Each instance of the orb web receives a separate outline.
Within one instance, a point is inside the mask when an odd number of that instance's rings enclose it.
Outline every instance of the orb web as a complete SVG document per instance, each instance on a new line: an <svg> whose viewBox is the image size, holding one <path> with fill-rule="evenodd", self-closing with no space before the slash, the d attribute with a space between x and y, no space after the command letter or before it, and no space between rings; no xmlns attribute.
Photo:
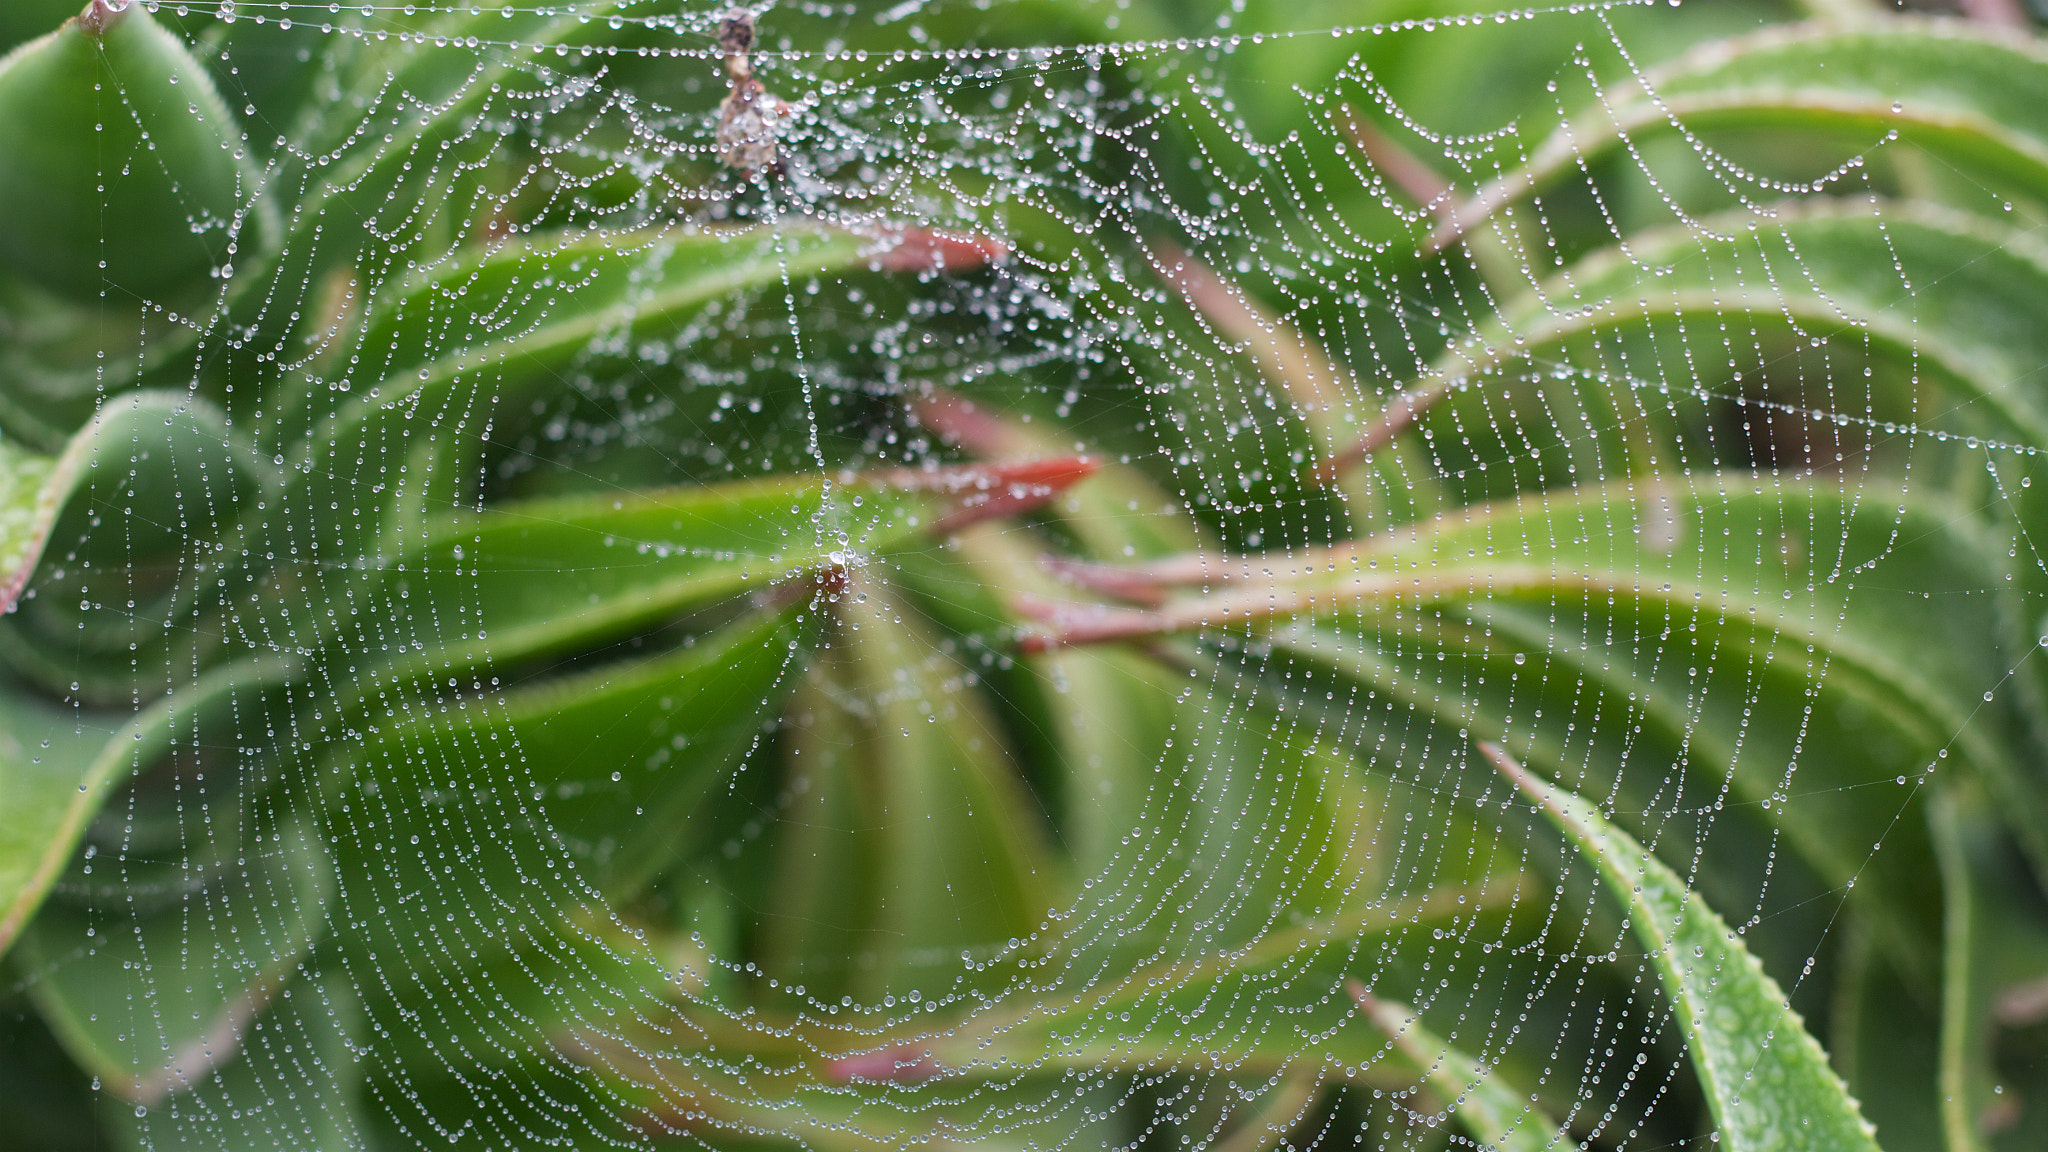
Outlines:
<svg viewBox="0 0 2048 1152"><path fill-rule="evenodd" d="M1835 682L1869 680L1868 620L1924 636L1935 596L1997 614L1994 578L1932 542L1921 479L1965 472L2017 502L2034 450L1992 402L1928 400L1915 294L1968 227L1881 206L1911 162L1883 127L1820 147L1739 148L1694 122L1688 43L1735 27L1706 6L1595 5L1454 11L1331 25L1324 5L785 4L747 13L669 3L339 4L141 4L201 61L232 111L277 241L229 253L197 302L108 298L154 344L92 391L87 481L7 625L12 678L37 697L55 756L106 760L105 799L14 968L132 1146L493 1147L1429 1148L1561 1129L1583 1147L1682 1147L1711 1129L1677 1015L1613 890L1479 749L1490 741L1630 832L1720 913L1811 1021L1884 923L1854 914L1852 888L1910 884L1886 849L1970 715L1881 716ZM1498 1090L1518 1109L1488 1138L1467 1101ZM2018 657L1954 676L1989 702ZM1843 735L1890 723L1887 760Z"/></svg>

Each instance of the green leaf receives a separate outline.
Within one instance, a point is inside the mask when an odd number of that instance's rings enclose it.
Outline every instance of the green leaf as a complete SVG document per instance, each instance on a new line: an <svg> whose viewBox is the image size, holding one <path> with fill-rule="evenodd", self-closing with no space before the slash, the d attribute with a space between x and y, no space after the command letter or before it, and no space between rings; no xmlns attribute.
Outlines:
<svg viewBox="0 0 2048 1152"><path fill-rule="evenodd" d="M208 873L174 864L145 872L133 860L88 858L81 866L80 887L94 890L103 885L83 877L109 870L116 889L136 873L152 898L135 905L113 894L75 906L68 898L44 909L24 937L20 960L31 977L31 995L73 1057L121 1097L147 1106L201 1082L243 1047L253 1021L267 1008L326 929L326 907L337 883L333 864L314 832L297 821L259 833L232 859L223 859ZM177 885L165 901L165 885Z"/></svg>
<svg viewBox="0 0 2048 1152"><path fill-rule="evenodd" d="M504 692L471 692L425 706L396 697L393 716L375 718L363 741L336 745L323 757L321 776L330 783L321 813L342 877L335 905L346 926L336 946L354 969L378 974L363 992L371 1017L387 1028L402 1023L405 1050L440 1065L452 1050L475 1054L454 1075L520 1062L535 1021L547 1029L611 1010L617 989L655 986L676 979L676 969L651 969L647 948L615 931L620 905L640 893L652 878L717 846L754 812L731 821L722 794L749 782L744 770L789 692L813 629L793 608L743 618L668 653L604 665ZM482 986L498 998L479 1051L475 1018L447 1015L450 1005L469 1003ZM472 844L450 840L449 821L490 831Z"/></svg>
<svg viewBox="0 0 2048 1152"><path fill-rule="evenodd" d="M189 363L200 333L211 325L208 318L179 314L137 299L106 298L80 304L0 276L0 330L7 332L0 344L0 429L38 450L59 454L75 433L99 413L110 395L148 380L156 373Z"/></svg>
<svg viewBox="0 0 2048 1152"><path fill-rule="evenodd" d="M1498 858L1474 864L1472 882L1448 884L1403 898L1380 898L1320 919L1290 919L1251 942L1211 951L1190 948L1145 965L1102 965L1100 983L1046 989L1014 1007L989 1008L967 1018L844 1060L841 1065L881 1079L896 1076L876 1056L902 1058L912 1077L937 1071L973 1079L1012 1076L1023 1070L1110 1068L1143 1073L1176 1070L1265 1076L1290 1068L1319 1067L1332 1078L1391 1088L1412 1087L1423 1072L1398 1051L1393 1040L1361 1015L1344 988L1364 940L1393 949L1426 949L1437 931L1465 934L1531 894L1526 876L1505 870L1487 875L1478 869L1515 862ZM852 1036L822 1041L828 1052L873 1038Z"/></svg>
<svg viewBox="0 0 2048 1152"><path fill-rule="evenodd" d="M1205 944L1248 939L1269 926L1270 916L1322 916L1385 879L1367 844L1383 803L1312 730L1218 689L1209 660L1186 652L1144 654L1101 648L1026 655L1035 688L1019 725L1044 741L1037 750L1053 766L1040 780L1077 880L1087 880L1095 894L1083 894L1077 912L1094 926L1067 932L1070 945L1091 967L1115 952L1130 961L1189 944L1186 933L1199 930ZM1067 593L1019 530L994 522L951 535L943 552L904 553L903 570L932 606L931 611L983 647L1007 645L1015 626L1002 601L1047 600ZM1161 858L1134 843L1132 832L1159 825L1213 830ZM1176 914L1151 916L1143 927L1111 928L1115 918L1130 907L1174 906ZM1238 876L1236 889L1225 891L1188 879L1213 875ZM1248 729L1223 719L1248 706L1254 719ZM1282 862L1273 858L1275 843L1293 853Z"/></svg>
<svg viewBox="0 0 2048 1152"><path fill-rule="evenodd" d="M1792 1148L1878 1151L1873 1131L1784 994L1722 920L1680 878L1583 799L1536 779L1497 746L1481 745L1481 750L1514 784L1533 799L1627 909L1628 920L1657 971L1691 1047L1695 1070L1719 1126L1717 1138L1731 1152Z"/></svg>
<svg viewBox="0 0 2048 1152"><path fill-rule="evenodd" d="M1623 792L1613 803L1646 818L1683 804L1713 803L1722 784L1763 812L1831 888L1857 880L1857 898L1877 906L1916 971L1934 970L1932 860L1923 833L1898 815L1914 799L1893 781L1915 776L1939 748L1951 748L1999 783L2011 804L2041 804L2037 788L1990 725L1970 722L2011 663L1993 649L1948 643L1957 628L1996 638L2006 624L1990 596L1959 604L1931 598L1943 589L1999 587L2002 563L1967 518L1948 505L1920 498L1882 501L1855 486L1707 473L1676 483L1630 481L1549 492L1447 515L1441 523L1329 549L1136 565L1100 580L1107 588L1153 576L1161 593L1182 580L1204 580L1210 593L1170 595L1156 611L1067 609L1052 621L1072 638L1201 627L1250 629L1302 659L1423 710L1449 729L1471 729L1560 774L1573 772L1600 789L1640 776L1626 767L1663 758L1703 766L1701 793ZM1502 722L1563 673L1551 721ZM1768 707L1781 694L1816 697L1813 715ZM1575 693L1579 679L1601 689L1598 703ZM1665 615L1697 621L1697 630L1668 629Z"/></svg>
<svg viewBox="0 0 2048 1152"><path fill-rule="evenodd" d="M1985 186L2040 201L2048 171L2048 54L2034 38L2008 35L1979 24L1908 17L1874 17L1855 26L1809 25L1775 29L1707 45L1606 95L1597 108L1561 127L1536 147L1523 166L1491 183L1453 213L1457 225L1439 229L1435 243L1444 244L1530 192L1572 173L1619 145L1663 132L1757 131L1775 129L1831 131L1856 142L1843 149L1842 160L1895 130L1899 139L1888 148L1923 152L1961 172L1985 211L1995 210Z"/></svg>
<svg viewBox="0 0 2048 1152"><path fill-rule="evenodd" d="M0 612L12 611L42 551L51 524L56 515L60 485L50 483L57 461L24 450L20 447L0 439Z"/></svg>
<svg viewBox="0 0 2048 1152"><path fill-rule="evenodd" d="M2022 1029L2039 1017L2038 1001L2048 973L2048 910L1987 793L1970 780L1948 780L1928 809L1942 874L1946 925L1939 1080L1941 1124L1949 1152L1983 1152L2033 1104L2041 1082L2033 1077L2008 1085L1996 1059L2003 1029ZM2041 1119L2037 1111L2027 1129L2005 1135L2026 1142L2039 1136Z"/></svg>
<svg viewBox="0 0 2048 1152"><path fill-rule="evenodd" d="M62 550L37 584L56 584L63 570L63 594L21 596L15 626L27 634L53 638L63 648L99 653L118 651L124 664L133 642L154 640L203 595L194 574L228 572L245 564L228 546L239 542L238 505L274 493L280 485L275 469L257 458L252 446L211 403L179 392L132 392L108 402L92 422L76 434L47 476L42 501L51 513L38 544L42 551Z"/></svg>
<svg viewBox="0 0 2048 1152"><path fill-rule="evenodd" d="M335 626L311 611L323 599L277 589L255 598L248 617L228 616L244 636L302 635L308 645L287 654L266 651L208 673L191 692L161 699L133 717L90 716L86 726L59 711L16 702L0 756L21 748L26 764L0 780L0 787L17 790L25 820L13 827L0 889L0 951L31 917L91 817L116 783L163 755L179 720L255 704L255 698L287 677L313 645L360 662L339 706L304 724L308 739L339 739L411 696L397 688L431 676L514 664L667 621L695 607L734 602L751 590L822 579L937 525L963 501L982 498L976 484L994 477L997 491L1011 491L1007 472L971 469L933 476L858 478L835 484L799 477L641 493L628 500L579 497L533 502L438 521L424 543L366 574L386 584L378 602L436 613L440 620L475 623L470 636L415 635L397 624L422 617L370 614ZM132 412L137 423L120 440L152 429L161 434L172 411L143 394L111 409L105 428L124 428L113 414ZM652 828L613 849L650 867L662 838ZM96 441L85 438L76 458L88 474ZM169 499L176 488L160 484L137 496ZM324 579L349 580L349 570L317 570ZM324 602L349 603L338 588ZM57 751L38 754L46 739Z"/></svg>
<svg viewBox="0 0 2048 1152"><path fill-rule="evenodd" d="M1443 1098L1450 1102L1468 1131L1482 1146L1502 1152L1541 1152L1548 1149L1571 1150L1579 1146L1558 1131L1556 1124L1533 1103L1530 1095L1507 1084L1497 1071L1472 1058L1429 1031L1412 1007L1374 997L1355 981L1348 987L1359 1007L1420 1071Z"/></svg>
<svg viewBox="0 0 2048 1152"><path fill-rule="evenodd" d="M374 787L382 806L423 814L422 824L449 804L432 775L407 766L412 757L452 748L483 761L518 750L519 762L500 764L510 787L531 788L530 832L536 839L560 837L565 850L597 885L615 898L631 894L670 863L702 849L720 833L704 808L707 795L755 744L793 684L814 630L793 609L743 618L670 653L601 667L524 686L508 693L468 693L445 712L399 705L371 739L340 754L353 764L348 795ZM398 826L376 830L359 820L337 825L351 864L367 865L381 855L363 840L398 841ZM516 884L516 875L490 876L495 883Z"/></svg>
<svg viewBox="0 0 2048 1152"><path fill-rule="evenodd" d="M319 440L329 440L380 413L431 407L456 383L489 372L494 379L556 383L554 374L572 358L602 346L629 348L630 333L658 334L710 301L753 287L858 265L868 244L848 233L816 228L705 229L661 228L596 237L581 231L571 235L538 235L437 265L395 288L369 315L360 342L376 352L362 367L348 367L334 384L353 393L337 415L338 426L321 429ZM332 451L335 445L316 442L309 447Z"/></svg>
<svg viewBox="0 0 2048 1152"><path fill-rule="evenodd" d="M199 1085L142 1108L109 1107L109 1125L136 1152L199 1144L230 1149L292 1149L307 1152L356 1152L381 1145L364 1090L364 1055L368 1040L355 987L345 970L312 967L285 983L266 1010L249 1024L232 1059Z"/></svg>
<svg viewBox="0 0 2048 1152"><path fill-rule="evenodd" d="M868 1050L844 1062L882 1079L905 1075L892 1064L972 1078L1013 1076L1020 1071L1106 1066L1136 1072L1199 1070L1267 1077L1291 1069L1386 1087L1411 1087L1420 1075L1360 1014L1342 987L1363 962L1407 972L1395 955L1432 948L1435 940L1499 927L1498 912L1528 894L1515 851L1492 843L1482 828L1453 812L1434 831L1432 847L1391 865L1373 832L1390 808L1384 797L1367 787L1349 753L1318 725L1209 688L1232 670L1198 662L1195 675L1105 649L1073 664L1098 676L1054 697L1050 713L1070 756L1099 747L1120 758L1112 782L1142 789L1121 803L1137 810L1060 921L1053 977L1041 976L1036 952L1026 950L1012 980L1053 981L1016 1002L874 1050L870 1036L820 1040L827 1052L855 1043Z"/></svg>
<svg viewBox="0 0 2048 1152"><path fill-rule="evenodd" d="M0 605L0 642L13 674L79 696L76 684L89 678L86 640L126 650L125 639L153 637L188 606L196 580L177 580L167 589L150 577L224 552L224 539L190 534L221 523L219 497L268 490L276 481L210 406L183 395L140 391L112 402L53 461L0 442ZM121 779L163 754L181 717L188 722L274 683L283 666L273 658L215 669L181 696L124 715L56 708L10 690L0 692L0 954L9 948L40 904L95 812ZM53 539L67 549L60 566L81 559L99 561L63 589L91 607L81 611L30 582ZM120 682L119 700L128 701L133 671L105 673L105 683ZM38 642L54 631L66 638L53 653ZM138 612L125 608L128 597L153 590ZM123 509L115 523L101 527L113 508Z"/></svg>
<svg viewBox="0 0 2048 1152"><path fill-rule="evenodd" d="M217 87L230 105L243 105L245 121L295 135L306 125L312 94L322 79L332 83L330 68L345 66L364 50L363 41L322 32L321 23L297 22L287 29L281 21L215 20L209 25L192 17L181 17L176 25L192 44L196 56L208 66ZM289 146L279 146L278 138L252 132L246 144L256 156L291 156Z"/></svg>
<svg viewBox="0 0 2048 1152"><path fill-rule="evenodd" d="M1108 648L1053 652L1032 659L1047 687L1049 726L1066 768L1059 825L1077 876L1099 876L1126 857L1122 867L1130 868L1129 853L1120 852L1132 831L1144 825L1148 801L1158 800L1155 778L1160 765L1167 762L1177 721L1187 719L1175 704L1176 686L1170 669L1133 652Z"/></svg>
<svg viewBox="0 0 2048 1152"><path fill-rule="evenodd" d="M2000 430L2034 444L2048 443L2048 410L2023 381L2048 352L2048 336L2032 320L2048 302L2048 250L2030 230L1921 202L1817 202L1774 209L1768 219L1745 213L1714 216L1689 228L1661 229L1631 237L1627 254L1612 248L1592 255L1508 307L1477 349L1438 364L1438 372L1453 381L1527 370L1558 349L1586 338L1701 315L1737 318L1760 329L1855 342L1934 376ZM1637 361L1597 382L1665 393L1706 388L1694 366ZM1900 433L1913 416L1902 411L1882 429ZM1915 292L1911 286L1933 284L1941 290ZM1646 268L1659 273L1645 283Z"/></svg>
<svg viewBox="0 0 2048 1152"><path fill-rule="evenodd" d="M881 582L854 578L839 592L835 619L788 709L788 816L774 854L775 875L759 929L768 972L826 998L847 992L869 999L950 985L966 957L980 962L1010 941L1033 935L1050 907L1057 878L1036 808L1006 749L1007 741L974 687L979 674L948 656Z"/></svg>
<svg viewBox="0 0 2048 1152"><path fill-rule="evenodd" d="M82 7L80 0L16 0L0 8L0 52L6 51L23 42L53 31L68 19L78 14Z"/></svg>
<svg viewBox="0 0 2048 1152"><path fill-rule="evenodd" d="M947 505L946 495L851 478L847 484L814 477L783 476L760 480L641 491L618 497L591 495L528 501L440 519L422 531L428 538L396 556L364 557L365 567L381 567L382 601L404 610L403 621L369 615L345 624L332 645L341 653L415 653L390 657L380 675L387 681L452 668L503 667L672 620L682 613L781 585L797 587L870 562L878 554L935 526ZM432 633L414 633L413 621L435 621Z"/></svg>
<svg viewBox="0 0 2048 1152"><path fill-rule="evenodd" d="M31 917L75 845L76 836L102 797L87 793L96 756L103 748L104 732L78 739L79 720L72 712L24 699L11 692L0 691L0 954L5 952Z"/></svg>
<svg viewBox="0 0 2048 1152"><path fill-rule="evenodd" d="M1083 956L1118 955L1110 970L1231 946L1260 947L1283 926L1342 920L1412 882L1418 888L1478 882L1486 874L1489 844L1460 821L1446 825L1442 842L1471 846L1471 857L1444 861L1430 878L1399 877L1374 835L1390 808L1388 796L1365 779L1343 741L1312 719L1270 711L1265 701L1227 689L1235 668L1180 650L1185 667L1144 662L1133 668L1110 659L1097 672L1123 671L1123 681L1093 700L1056 697L1056 722L1079 736L1086 726L1137 738L1111 787L1143 788L1141 795L1122 798L1122 812L1133 817L1093 884L1075 906L1068 945ZM1161 847L1144 834L1175 828L1202 830ZM1133 906L1157 910L1141 925L1123 922ZM1086 755L1088 745L1077 742L1068 755ZM1150 753L1149 772L1135 759ZM1112 720L1109 709L1130 710Z"/></svg>
<svg viewBox="0 0 2048 1152"><path fill-rule="evenodd" d="M500 10L432 9L411 16L380 10L367 17L350 10L317 25L302 22L290 33L244 21L207 39L227 50L241 37L259 37L265 51L235 55L246 72L253 56L278 55L281 40L333 23L353 34L320 35L320 47L311 50L310 97L290 128L291 148L280 156L288 177L305 181L274 278L276 283L326 283L336 276L373 285L383 278L373 272L387 255L429 266L476 255L464 226L484 223L466 215L487 201L509 208L506 184L525 183L525 163L537 160L543 145L510 126L576 62L551 59L551 81L537 77L520 54L497 49L512 42L537 49L573 38L588 42L594 20L619 7L605 1L581 7L574 15L527 7L505 17ZM269 109L263 92L249 92L261 118ZM472 36L488 45L480 52L457 47ZM260 312L244 322L276 324L280 318ZM318 156L319 164L294 162Z"/></svg>
<svg viewBox="0 0 2048 1152"><path fill-rule="evenodd" d="M82 300L96 300L107 283L135 296L179 302L205 290L208 275L235 263L227 248L238 244L245 263L267 244L274 226L259 196L260 178L234 147L239 130L203 67L137 3L113 9L103 0L90 0L82 16L0 59L0 240L0 263L21 279L50 286Z"/></svg>
<svg viewBox="0 0 2048 1152"><path fill-rule="evenodd" d="M1142 819L1182 710L1175 706L1174 670L1143 655L1104 647L1024 656L1022 669L1008 671L1009 657L983 661L991 692L1019 714L1012 727L1022 734L1018 754L1056 765L1032 781L1044 796L1075 881L1109 867ZM994 521L952 533L944 546L893 554L894 582L915 597L927 616L951 630L971 652L1005 653L1018 631L1008 603L1024 597L1053 598L1065 593L1029 534L1012 522ZM1059 497L1059 510L1084 523L1075 530L1085 538L1142 540L1171 534L1148 528L1160 516L1126 507L1148 495L1149 484L1124 469L1108 469ZM1159 508L1164 496L1154 495L1144 504Z"/></svg>
<svg viewBox="0 0 2048 1152"><path fill-rule="evenodd" d="M655 1112L687 1108L692 1118L735 1129L751 1124L799 1130L825 1148L899 1147L936 1129L954 1137L985 1125L991 1106L1031 1104L1005 1123L1005 1139L1027 1147L1058 1141L1071 1131L1072 1113L1043 1109L1048 1085L1064 1084L1074 1070L1225 1079L1233 1085L1275 1080L1290 1086L1276 1096L1300 1101L1299 1085L1335 1081L1411 1090L1424 1074L1363 1016L1343 990L1344 973L1364 937L1375 947L1412 942L1418 952L1444 927L1464 931L1530 894L1521 877L1506 874L1475 888L1448 889L1270 933L1254 945L1111 974L1105 982L1072 990L1063 978L1039 995L932 1016L913 1011L878 1036L874 1023L802 1017L790 1029L742 1027L721 1012L684 1010L681 1020L628 1024L623 1037L577 1025L577 1041L636 1088L626 1088ZM937 1075L937 1087L913 1093L848 1092L847 1083L923 1081ZM1276 1118L1264 1109L1244 1109L1241 1131L1258 1132ZM1233 1087L1227 1102L1241 1108L1246 1099ZM1303 1036L1313 1036L1312 1055L1304 1056Z"/></svg>
<svg viewBox="0 0 2048 1152"><path fill-rule="evenodd" d="M272 658L227 665L203 676L182 696L167 696L131 714L77 711L41 704L12 692L0 692L0 798L8 802L0 811L0 954L5 954L33 918L96 813L124 779L167 754L181 726L196 727L252 703L249 698L299 674L292 661Z"/></svg>
<svg viewBox="0 0 2048 1152"><path fill-rule="evenodd" d="M1860 914L1847 920L1835 993L1830 1005L1828 1046L1840 1072L1889 1149L1937 1148L1942 1145L1941 1107L1939 981L1909 977L1896 962L1881 933Z"/></svg>
<svg viewBox="0 0 2048 1152"><path fill-rule="evenodd" d="M676 326L711 301L796 276L848 268L859 262L862 242L846 234L813 229L708 231L653 229L605 237L548 235L521 239L491 251L468 251L380 295L360 331L347 334L347 346L377 349L358 367L349 360L317 361L276 383L279 415L266 440L294 469L284 501L299 507L362 507L388 488L412 491L419 512L433 519L477 500L478 457L500 446L535 394L555 395L563 375L598 358L621 361L647 340L672 340ZM338 552L381 554L401 543L388 535L404 529L393 518L365 516L322 524L322 547ZM393 442L414 442L413 465L432 465L426 475L368 477L356 460L381 457ZM494 398L488 414L471 415L467 391L488 378Z"/></svg>
<svg viewBox="0 0 2048 1152"><path fill-rule="evenodd" d="M341 24L375 31L409 30L410 37L360 37L361 47L340 62L347 65L317 117L317 150L341 149L364 142L350 139L363 121L358 109L380 96L399 91L423 102L449 106L443 115L397 117L395 147L366 147L351 158L373 162L369 166L396 170L417 141L434 142L466 134L463 125L491 95L492 82L509 80L530 87L540 87L516 58L504 53L474 54L431 50L425 44L438 37L454 39L486 34L512 37L522 45L549 46L573 37L588 39L592 22L621 9L620 0L599 0L573 14L520 7L509 18L494 8L474 13L465 8L428 9L399 20L398 13L378 11L361 20L344 11ZM329 176L315 194L324 197L364 186L363 167L349 166Z"/></svg>
<svg viewBox="0 0 2048 1152"><path fill-rule="evenodd" d="M217 587L248 565L242 554L247 524L237 523L236 505L277 491L277 473L213 404L185 394L146 390L111 399L53 463L28 463L26 475L42 473L32 515L15 515L7 544L16 557L12 571L0 570L0 650L16 675L49 691L96 704L134 703L138 682L164 683L166 665L187 675L195 663L204 666L217 642L217 629L177 627Z"/></svg>

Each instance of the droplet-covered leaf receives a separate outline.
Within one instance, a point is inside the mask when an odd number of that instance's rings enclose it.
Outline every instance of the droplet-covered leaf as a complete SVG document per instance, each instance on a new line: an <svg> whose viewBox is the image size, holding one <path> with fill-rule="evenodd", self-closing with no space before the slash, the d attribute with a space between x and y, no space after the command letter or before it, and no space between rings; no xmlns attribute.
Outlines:
<svg viewBox="0 0 2048 1152"><path fill-rule="evenodd" d="M1629 922L1669 997L1676 1026L1684 1032L1699 1079L1718 1125L1718 1143L1734 1152L1767 1152L1778 1149L1878 1150L1873 1129L1784 994L1728 926L1676 874L1612 824L1589 802L1532 777L1496 746L1486 745L1481 750L1537 804L1627 910Z"/></svg>

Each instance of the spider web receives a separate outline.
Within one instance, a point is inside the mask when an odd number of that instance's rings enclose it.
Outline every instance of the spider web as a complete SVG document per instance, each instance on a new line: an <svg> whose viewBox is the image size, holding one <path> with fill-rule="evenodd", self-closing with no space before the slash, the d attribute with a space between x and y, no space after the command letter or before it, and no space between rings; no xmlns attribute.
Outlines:
<svg viewBox="0 0 2048 1152"><path fill-rule="evenodd" d="M135 621L123 690L53 664L23 675L99 742L141 712L200 696L108 802L17 959L18 981L85 1065L117 1136L139 1147L983 1146L1057 1148L1439 1147L1472 1121L1430 1071L1512 1085L1577 1140L1603 1147L1673 1147L1710 1129L1679 1020L1610 891L1473 747L1493 740L1594 801L1708 897L1813 1021L1852 953L1849 889L1898 832L1843 799L1904 813L1958 734L1927 731L1856 771L1825 745L1861 721L1822 699L1856 598L1985 594L1890 575L1915 544L1901 486L1974 466L2013 499L2029 447L1965 411L1924 412L1918 347L1885 348L1863 311L1875 299L1910 332L1916 287L1903 269L1826 317L1801 302L1833 292L1784 221L1869 219L1891 140L1810 156L1730 151L1671 111L1600 142L1577 135L1631 101L1660 107L1652 65L1759 17L1738 8L1584 5L1328 19L1339 7L793 3L754 13L772 148L750 169L721 154L725 10L670 3L347 4L150 5L208 67L239 121L277 250L232 254L207 302L122 301L161 333L178 386L225 413L175 465L108 450L82 543L39 567L22 609ZM490 551L479 516L506 505L578 525L651 489L808 475L851 478L1080 455L1107 487L890 553L875 522L830 507L760 554L831 548L835 576L736 589L572 643L526 643L518 584L608 597L609 566L557 586L550 552ZM1481 564L1461 595L1401 597L1282 622L1115 633L1140 615L1350 556L1361 539ZM1536 581L1544 551L1624 540L1635 568L1602 593ZM1560 142L1574 157L1555 180L1492 212L1472 198ZM605 530L622 572L695 546L677 530ZM1865 838L1842 860L1787 848L1829 819ZM739 507L736 539L780 533L776 498ZM534 719L579 691L616 716ZM1720 290L1779 301L1731 315L1694 302ZM159 643L144 620L158 594L187 607ZM1728 589L1788 606L1761 619L1725 608ZM681 800L658 781L700 760L703 784ZM1702 262L1683 305L1649 306ZM1836 496L1754 506L1806 484ZM276 475L245 480L244 446ZM1121 599L1108 572L1152 582Z"/></svg>

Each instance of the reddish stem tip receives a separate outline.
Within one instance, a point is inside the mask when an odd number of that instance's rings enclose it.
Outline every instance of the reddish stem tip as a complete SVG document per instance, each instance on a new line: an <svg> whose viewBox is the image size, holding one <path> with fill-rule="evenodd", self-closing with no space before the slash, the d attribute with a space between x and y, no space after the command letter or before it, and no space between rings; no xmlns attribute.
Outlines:
<svg viewBox="0 0 2048 1152"><path fill-rule="evenodd" d="M893 1048L832 1060L828 1066L828 1077L842 1084L856 1078L872 1081L917 1082L931 1078L940 1072L937 1063L925 1051L905 1048Z"/></svg>
<svg viewBox="0 0 2048 1152"><path fill-rule="evenodd" d="M1002 464L979 465L943 471L921 485L954 496L951 508L933 526L937 531L951 531L979 521L1018 514L1042 506L1068 488L1095 473L1101 466L1087 457L1066 456Z"/></svg>
<svg viewBox="0 0 2048 1152"><path fill-rule="evenodd" d="M83 30L94 36L101 36L129 10L133 0L92 0L76 19Z"/></svg>
<svg viewBox="0 0 2048 1152"><path fill-rule="evenodd" d="M904 231L894 246L876 258L882 270L906 272L931 271L947 274L955 274L973 270L995 262L1008 255L1010 247L993 237L968 234L951 234L923 228L912 228Z"/></svg>

